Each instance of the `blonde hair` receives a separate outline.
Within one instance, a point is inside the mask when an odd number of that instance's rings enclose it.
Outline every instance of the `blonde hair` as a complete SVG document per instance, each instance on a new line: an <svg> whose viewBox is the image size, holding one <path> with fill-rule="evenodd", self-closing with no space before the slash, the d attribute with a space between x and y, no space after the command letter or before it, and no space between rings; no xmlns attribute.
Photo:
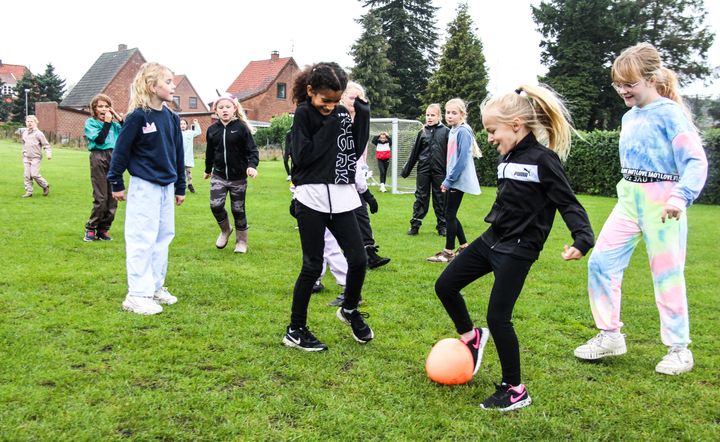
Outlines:
<svg viewBox="0 0 720 442"><path fill-rule="evenodd" d="M347 94L349 90L354 89L358 90L358 95L362 100L366 100L366 93L364 87L362 86L358 83L354 81L348 81L344 93L343 91L343 95Z"/></svg>
<svg viewBox="0 0 720 442"><path fill-rule="evenodd" d="M33 121L36 125L39 124L39 121L35 115L27 115L25 118L26 123L28 120Z"/></svg>
<svg viewBox="0 0 720 442"><path fill-rule="evenodd" d="M488 97L481 103L481 112L482 116L493 115L502 124L512 125L516 118L533 132L537 139L544 143L564 161L568 157L571 146L571 137L574 130L569 113L560 96L548 87L544 86L522 85L513 92L495 97Z"/></svg>
<svg viewBox="0 0 720 442"><path fill-rule="evenodd" d="M131 85L129 106L127 112L128 114L138 108L145 110L151 109L151 99L154 94L152 88L157 85L160 80L162 74L166 72L172 74L171 70L165 66L155 62L146 62L141 66L134 79Z"/></svg>
<svg viewBox="0 0 720 442"><path fill-rule="evenodd" d="M94 96L90 102L90 106L92 117L97 119L97 113L96 109L99 101L105 101L112 108L112 100L108 95L100 93Z"/></svg>
<svg viewBox="0 0 720 442"><path fill-rule="evenodd" d="M611 71L612 81L622 83L633 83L637 81L655 79L655 88L661 96L674 101L680 105L688 116L692 119L691 111L679 93L679 87L676 74L671 70L663 66L659 53L655 47L649 43L639 43L623 50L613 63Z"/></svg>
<svg viewBox="0 0 720 442"><path fill-rule="evenodd" d="M214 102L212 107L214 112L216 110L217 104L221 101L225 100L229 101L234 105L235 109L233 114L234 118L240 120L247 128L251 134L255 134L257 130L255 127L250 124L248 117L242 106L235 97L227 94L220 97Z"/></svg>
<svg viewBox="0 0 720 442"><path fill-rule="evenodd" d="M447 112L448 106L456 106L462 116L462 122L465 123L467 116L467 108L466 104L462 99L458 98L453 98L446 103L445 107ZM474 134L471 128L472 142L472 156L475 158L482 158L482 153L477 142ZM431 104L429 107L434 105Z"/></svg>
<svg viewBox="0 0 720 442"><path fill-rule="evenodd" d="M427 113L427 109L436 109L439 117L442 121L442 112L441 105L438 103L432 103L427 106L426 111Z"/></svg>

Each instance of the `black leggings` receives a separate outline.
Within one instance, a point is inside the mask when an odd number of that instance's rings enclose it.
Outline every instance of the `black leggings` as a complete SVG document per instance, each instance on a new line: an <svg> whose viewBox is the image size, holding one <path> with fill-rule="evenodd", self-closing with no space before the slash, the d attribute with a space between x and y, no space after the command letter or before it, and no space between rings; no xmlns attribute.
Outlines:
<svg viewBox="0 0 720 442"><path fill-rule="evenodd" d="M446 231L446 241L445 248L449 250L453 250L455 246L455 239L457 238L459 245L461 245L467 242L460 220L456 217L465 192L455 189L450 189L446 192L445 207Z"/></svg>
<svg viewBox="0 0 720 442"><path fill-rule="evenodd" d="M367 259L359 227L353 211L331 214L316 211L295 200L295 208L303 254L303 264L294 288L290 326L294 328L306 326L307 318L307 311L314 283L320 276L322 269L324 245L324 233L326 226L337 240L348 263L348 269L346 279L344 308L349 309L357 308L361 293L366 271Z"/></svg>
<svg viewBox="0 0 720 442"><path fill-rule="evenodd" d="M383 184L387 183L386 182L387 172L390 160L382 160L378 159L377 162L380 175L380 182Z"/></svg>
<svg viewBox="0 0 720 442"><path fill-rule="evenodd" d="M496 346L502 370L502 381L515 386L521 384L521 372L518 340L512 322L512 313L529 271L534 261L495 252L488 247L479 237L474 241L448 265L435 283L436 293L455 325L456 331L461 334L472 330L474 325L469 315L461 290L480 277L493 272L495 279L490 295L487 311L487 324Z"/></svg>

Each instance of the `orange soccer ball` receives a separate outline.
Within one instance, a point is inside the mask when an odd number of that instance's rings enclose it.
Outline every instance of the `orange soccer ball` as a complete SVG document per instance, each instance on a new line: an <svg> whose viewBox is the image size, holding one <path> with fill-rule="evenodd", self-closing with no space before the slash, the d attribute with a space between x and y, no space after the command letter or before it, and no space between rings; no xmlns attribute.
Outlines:
<svg viewBox="0 0 720 442"><path fill-rule="evenodd" d="M429 378L437 383L449 385L467 383L473 376L474 366L471 352L463 342L455 338L447 338L441 340L434 345L428 355L426 362L426 371Z"/></svg>

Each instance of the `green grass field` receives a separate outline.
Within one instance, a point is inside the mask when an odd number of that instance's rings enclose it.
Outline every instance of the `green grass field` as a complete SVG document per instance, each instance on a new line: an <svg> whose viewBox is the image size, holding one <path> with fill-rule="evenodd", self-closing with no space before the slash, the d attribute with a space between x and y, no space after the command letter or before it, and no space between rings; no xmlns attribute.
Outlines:
<svg viewBox="0 0 720 442"><path fill-rule="evenodd" d="M639 247L625 276L623 317L629 353L593 364L575 360L572 349L595 334L586 293L586 261L564 262L559 255L570 236L559 217L541 258L533 267L513 317L520 340L524 382L533 398L533 406L507 414L480 410L479 403L493 391L501 373L492 339L479 372L468 386L438 387L425 377L424 360L434 341L454 335L454 327L434 294L433 285L444 265L424 262L444 244L435 233L432 213L417 238L406 236L414 196L376 193L381 210L371 218L381 255L393 258L389 265L367 273L363 304L377 338L365 346L358 345L326 304L340 292L329 274L323 280L328 289L312 298L309 314L309 326L331 350L311 355L280 344L289 318L292 288L301 264L298 234L287 211L290 195L281 162L264 161L246 196L251 239L249 254L242 256L213 247L218 229L208 207L208 181L196 180L197 194L189 194L184 205L176 209L176 237L170 248L170 265L166 285L181 300L157 316L145 317L120 310L126 287L122 202L112 231L115 241L86 243L81 240L92 203L87 152L55 149L53 161L42 160L42 174L51 184L51 196L24 199L20 145L4 139L0 143L0 440L303 440L404 440L720 440L720 361L718 341L718 251L720 207L695 206L690 209L690 234L686 273L696 369L676 378L656 374L653 368L666 351L659 338L659 323L644 246ZM483 218L494 198L494 189L486 188L480 197L465 197L459 216L469 237L476 238L486 227ZM491 276L472 284L464 293L473 318L483 325ZM597 234L615 200L581 196ZM201 160L194 175L201 176Z"/></svg>

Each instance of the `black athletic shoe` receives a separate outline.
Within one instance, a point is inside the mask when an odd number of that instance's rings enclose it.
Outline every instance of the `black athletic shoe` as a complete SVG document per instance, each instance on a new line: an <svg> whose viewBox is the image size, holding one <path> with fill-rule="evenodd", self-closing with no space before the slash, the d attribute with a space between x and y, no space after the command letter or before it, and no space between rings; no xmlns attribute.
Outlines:
<svg viewBox="0 0 720 442"><path fill-rule="evenodd" d="M329 348L317 339L310 331L307 327L300 327L293 331L288 325L286 333L283 339L283 344L287 346L310 352L314 352L327 350Z"/></svg>
<svg viewBox="0 0 720 442"><path fill-rule="evenodd" d="M445 237L447 235L447 231L446 228L442 227L444 228L438 228L437 231L439 236L441 236Z"/></svg>
<svg viewBox="0 0 720 442"><path fill-rule="evenodd" d="M323 291L325 288L323 284L319 281L316 281L313 286L312 291L312 293L317 293Z"/></svg>
<svg viewBox="0 0 720 442"><path fill-rule="evenodd" d="M369 269L374 269L385 265L390 262L390 258L381 257L377 253L379 246L366 246L365 248L367 256L367 265Z"/></svg>
<svg viewBox="0 0 720 442"><path fill-rule="evenodd" d="M529 406L532 402L527 390L523 384L514 387L506 383L501 383L500 385L496 385L496 392L485 400L480 406L482 409L492 409L500 411L509 411Z"/></svg>
<svg viewBox="0 0 720 442"><path fill-rule="evenodd" d="M364 319L365 318L369 317L369 314L360 312L356 309L347 314L341 306L337 311L336 315L338 319L351 326L353 336L357 342L363 344L368 342L374 338L374 333Z"/></svg>
<svg viewBox="0 0 720 442"><path fill-rule="evenodd" d="M331 301L326 305L334 307L342 306L344 302L345 298L345 296L344 292L341 292L335 299ZM362 305L363 303L362 299L361 297L357 305Z"/></svg>
<svg viewBox="0 0 720 442"><path fill-rule="evenodd" d="M188 185L188 189L191 193L195 193L196 192L194 186L191 184Z"/></svg>
<svg viewBox="0 0 720 442"><path fill-rule="evenodd" d="M409 230L408 229L407 234L412 236L417 235L418 235L419 231L419 226L411 226Z"/></svg>
<svg viewBox="0 0 720 442"><path fill-rule="evenodd" d="M474 367L473 375L477 373L481 364L482 359L485 346L489 337L489 331L486 327L481 329L473 328L474 333L473 338L467 341L460 339L469 349L473 357Z"/></svg>

